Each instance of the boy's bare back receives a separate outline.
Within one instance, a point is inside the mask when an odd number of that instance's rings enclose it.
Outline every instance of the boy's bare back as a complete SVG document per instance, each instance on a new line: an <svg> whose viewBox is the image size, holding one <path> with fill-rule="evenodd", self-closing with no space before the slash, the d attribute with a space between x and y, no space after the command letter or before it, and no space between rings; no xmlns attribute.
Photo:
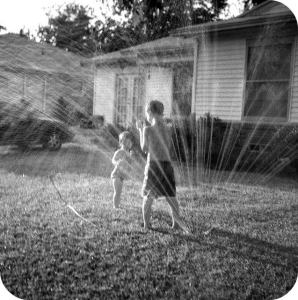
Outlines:
<svg viewBox="0 0 298 300"><path fill-rule="evenodd" d="M159 122L151 126L149 126L146 128L148 136L149 144L148 150L149 156L148 154L148 159L152 160L161 161L170 161L170 156L169 152L170 146L170 131L169 129L164 122Z"/></svg>

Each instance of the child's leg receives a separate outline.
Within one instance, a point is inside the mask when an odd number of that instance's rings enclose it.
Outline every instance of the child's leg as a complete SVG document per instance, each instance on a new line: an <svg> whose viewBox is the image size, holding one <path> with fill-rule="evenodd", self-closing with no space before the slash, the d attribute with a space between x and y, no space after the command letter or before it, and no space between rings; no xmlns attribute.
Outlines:
<svg viewBox="0 0 298 300"><path fill-rule="evenodd" d="M166 199L171 208L172 218L173 225L172 226L173 228L177 226L178 225L181 229L187 233L189 233L189 230L186 225L180 217L179 214L179 205L177 200L176 197L166 197Z"/></svg>
<svg viewBox="0 0 298 300"><path fill-rule="evenodd" d="M118 208L120 203L120 199L123 183L123 181L119 178L114 178L112 179L114 191L113 198L113 206L114 208Z"/></svg>
<svg viewBox="0 0 298 300"><path fill-rule="evenodd" d="M153 198L149 196L145 196L143 199L142 213L143 215L144 229L146 229L150 228L150 222L151 210L152 204L154 199Z"/></svg>

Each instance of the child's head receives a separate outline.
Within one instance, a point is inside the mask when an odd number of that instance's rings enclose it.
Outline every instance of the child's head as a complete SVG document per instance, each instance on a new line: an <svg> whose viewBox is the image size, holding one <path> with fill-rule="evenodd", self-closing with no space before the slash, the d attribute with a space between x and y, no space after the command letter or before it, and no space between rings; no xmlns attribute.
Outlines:
<svg viewBox="0 0 298 300"><path fill-rule="evenodd" d="M120 146L124 148L125 149L130 150L132 146L133 142L132 141L132 136L130 132L126 131L122 132L119 136L119 142Z"/></svg>
<svg viewBox="0 0 298 300"><path fill-rule="evenodd" d="M150 123L152 119L154 117L162 117L164 112L164 107L163 103L157 100L151 100L146 106L146 113L147 119Z"/></svg>

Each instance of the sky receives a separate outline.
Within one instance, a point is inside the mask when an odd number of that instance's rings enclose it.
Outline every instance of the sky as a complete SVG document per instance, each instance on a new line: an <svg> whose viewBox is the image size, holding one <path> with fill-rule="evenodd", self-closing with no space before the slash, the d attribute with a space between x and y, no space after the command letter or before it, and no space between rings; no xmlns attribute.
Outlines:
<svg viewBox="0 0 298 300"><path fill-rule="evenodd" d="M11 32L19 33L20 29L30 30L30 34L35 34L39 25L47 25L48 18L45 14L57 5L62 6L68 3L73 2L91 7L95 9L95 15L100 16L101 14L100 7L102 7L105 12L109 11L109 7L111 7L112 0L41 0L6 0L1 3L0 16L0 25L6 27L7 31L1 31L1 34ZM231 16L235 16L241 13L241 6L238 4L243 0L228 0L229 5L230 3ZM298 14L298 8L295 0L278 0L290 8L297 18Z"/></svg>
<svg viewBox="0 0 298 300"><path fill-rule="evenodd" d="M103 7L107 11L110 4L111 4L111 0L43 0L6 0L1 3L0 12L0 25L6 27L6 32L0 32L5 33L12 32L19 33L20 29L24 28L27 32L28 28L33 35L37 30L39 25L48 25L48 18L46 13L50 11L54 11L53 8L59 6L64 6L68 3L75 3L80 4L91 7L95 9L95 14L99 16L101 14L100 7Z"/></svg>

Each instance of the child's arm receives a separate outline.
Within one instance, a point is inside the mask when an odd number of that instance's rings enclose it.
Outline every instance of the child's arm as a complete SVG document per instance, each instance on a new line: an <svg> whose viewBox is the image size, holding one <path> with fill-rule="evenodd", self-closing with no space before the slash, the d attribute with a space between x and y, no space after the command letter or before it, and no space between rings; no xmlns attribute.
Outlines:
<svg viewBox="0 0 298 300"><path fill-rule="evenodd" d="M119 150L116 151L113 156L112 161L113 165L117 165L121 160L123 155L122 156L122 152L120 148Z"/></svg>

